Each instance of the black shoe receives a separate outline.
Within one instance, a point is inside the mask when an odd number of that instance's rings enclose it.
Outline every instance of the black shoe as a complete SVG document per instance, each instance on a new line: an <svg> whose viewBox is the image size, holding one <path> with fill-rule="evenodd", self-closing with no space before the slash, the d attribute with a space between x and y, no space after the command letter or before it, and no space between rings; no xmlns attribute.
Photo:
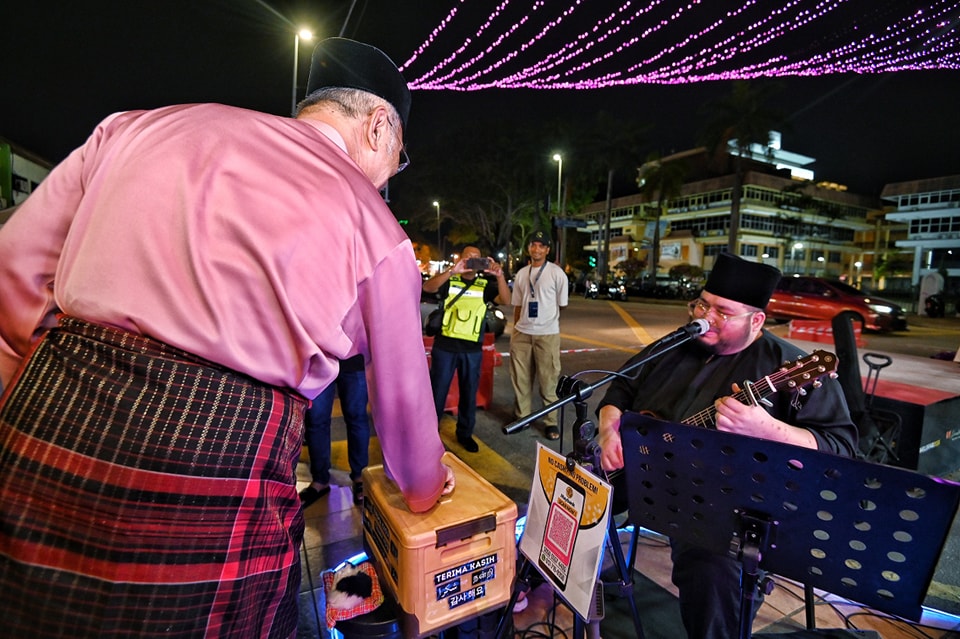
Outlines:
<svg viewBox="0 0 960 639"><path fill-rule="evenodd" d="M362 505L364 501L363 484L362 482L353 482L352 490L353 494L353 503L356 505Z"/></svg>
<svg viewBox="0 0 960 639"><path fill-rule="evenodd" d="M318 490L311 484L299 492L299 496L302 507L305 508L311 505L321 498L330 493L331 489L329 485L325 486Z"/></svg>
<svg viewBox="0 0 960 639"><path fill-rule="evenodd" d="M471 436L467 435L461 435L457 434L457 440L462 447L468 452L475 453L479 451L479 447L475 440Z"/></svg>
<svg viewBox="0 0 960 639"><path fill-rule="evenodd" d="M560 432L558 426L547 426L545 429L545 435L547 439L552 440L558 440L560 436Z"/></svg>

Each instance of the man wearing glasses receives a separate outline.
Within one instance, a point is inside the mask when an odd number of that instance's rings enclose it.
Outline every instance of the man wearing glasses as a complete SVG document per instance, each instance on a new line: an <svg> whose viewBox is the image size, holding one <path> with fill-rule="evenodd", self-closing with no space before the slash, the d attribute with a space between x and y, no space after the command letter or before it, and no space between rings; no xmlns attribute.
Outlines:
<svg viewBox="0 0 960 639"><path fill-rule="evenodd" d="M387 470L411 511L426 511L453 488L453 473L444 465L421 336L419 301L421 279L410 241L378 192L406 161L402 141L412 99L406 82L393 62L378 48L334 37L319 44L313 54L307 96L292 119L218 104L183 105L113 114L19 206L0 233L0 386L6 386L0 405L0 611L6 636L126 636L292 637L296 634L304 521L296 484L305 407L338 376L339 362L359 355L366 363L374 422Z"/></svg>
<svg viewBox="0 0 960 639"><path fill-rule="evenodd" d="M804 356L802 350L764 330L765 308L781 274L776 268L720 253L699 298L689 304L691 319L706 319L710 330L642 366L633 379L619 378L611 384L598 409L602 468L610 471L624 466L619 430L623 411L647 412L676 423L712 405L716 411L716 429L853 457L857 449L857 433L837 380L826 378L821 388L813 389L805 396L784 392L772 394L770 406L744 404L732 397L736 384L761 379L775 371L785 362ZM682 619L690 639L718 639L739 636L740 564L730 557L714 555L698 547L673 540L673 583L678 587ZM646 353L642 352L624 364L628 366Z"/></svg>

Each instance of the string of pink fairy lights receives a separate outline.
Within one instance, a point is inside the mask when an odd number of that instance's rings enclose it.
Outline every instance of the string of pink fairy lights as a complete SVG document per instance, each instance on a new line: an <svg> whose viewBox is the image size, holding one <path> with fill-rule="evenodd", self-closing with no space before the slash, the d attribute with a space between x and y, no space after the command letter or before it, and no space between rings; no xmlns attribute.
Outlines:
<svg viewBox="0 0 960 639"><path fill-rule="evenodd" d="M591 89L649 83L676 84L704 81L787 76L814 76L837 73L872 73L960 68L960 0L934 0L921 9L881 6L874 0L747 0L716 17L716 3L705 0L571 0L563 4L554 0L500 0L488 13L489 0L459 0L402 66L412 89L471 91L492 88ZM452 33L473 32L472 36L456 38L457 45L439 55L435 52L452 40ZM476 18L479 8L486 16L476 28L464 27L464 22ZM876 13L849 23L851 9ZM806 35L811 42L796 49ZM846 8L846 23L840 17Z"/></svg>

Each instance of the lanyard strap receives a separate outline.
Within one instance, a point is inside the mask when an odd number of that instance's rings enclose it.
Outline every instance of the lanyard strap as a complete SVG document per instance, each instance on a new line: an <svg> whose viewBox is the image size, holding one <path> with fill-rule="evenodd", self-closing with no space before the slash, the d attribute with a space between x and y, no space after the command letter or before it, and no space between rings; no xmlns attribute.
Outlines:
<svg viewBox="0 0 960 639"><path fill-rule="evenodd" d="M536 299L536 292L534 287L539 281L543 273L543 271L546 265L546 260L539 269L537 275L536 280L533 279L532 274L532 267L531 270L531 275L528 281L530 288L532 298Z"/></svg>

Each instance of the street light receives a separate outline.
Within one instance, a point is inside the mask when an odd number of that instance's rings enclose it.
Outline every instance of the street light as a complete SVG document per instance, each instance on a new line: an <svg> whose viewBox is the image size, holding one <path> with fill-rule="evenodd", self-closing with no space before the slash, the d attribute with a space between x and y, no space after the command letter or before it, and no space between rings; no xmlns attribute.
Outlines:
<svg viewBox="0 0 960 639"><path fill-rule="evenodd" d="M562 167L562 157L559 153L555 153L552 157L554 161L558 162L558 168L557 207L558 215L560 212L561 203L561 199Z"/></svg>
<svg viewBox="0 0 960 639"><path fill-rule="evenodd" d="M441 237L440 218L440 203L437 201L433 201L432 205L436 208L437 224L438 256L442 254Z"/></svg>
<svg viewBox="0 0 960 639"><path fill-rule="evenodd" d="M313 36L311 31L305 28L298 31L295 35L295 45L293 61L292 101L291 106L291 115L295 114L297 101L297 86L299 59L299 46L301 38L305 41L311 41Z"/></svg>
<svg viewBox="0 0 960 639"><path fill-rule="evenodd" d="M794 264L794 268L795 272L799 271L797 263L796 252L798 250L802 250L804 245L800 242L796 242L792 247L791 258Z"/></svg>

